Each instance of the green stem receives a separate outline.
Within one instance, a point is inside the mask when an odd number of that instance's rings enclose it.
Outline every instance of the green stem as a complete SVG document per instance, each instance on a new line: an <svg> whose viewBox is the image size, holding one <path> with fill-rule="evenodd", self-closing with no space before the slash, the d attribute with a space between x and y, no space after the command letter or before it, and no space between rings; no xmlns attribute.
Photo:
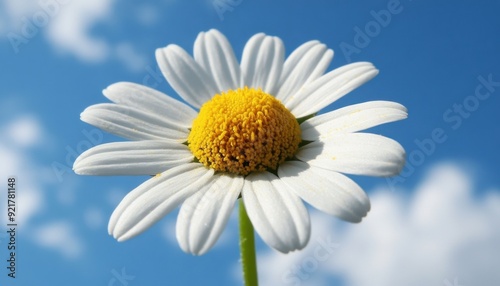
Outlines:
<svg viewBox="0 0 500 286"><path fill-rule="evenodd" d="M251 221L249 220L242 198L239 201L239 219L240 243L240 247L242 266L244 285L249 286L257 286L258 284L255 249L254 242L254 230Z"/></svg>

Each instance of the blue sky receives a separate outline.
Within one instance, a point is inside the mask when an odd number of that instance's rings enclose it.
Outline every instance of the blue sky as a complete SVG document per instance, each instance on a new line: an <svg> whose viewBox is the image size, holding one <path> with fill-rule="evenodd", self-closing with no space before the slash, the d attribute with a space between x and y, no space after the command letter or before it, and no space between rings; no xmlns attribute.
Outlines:
<svg viewBox="0 0 500 286"><path fill-rule="evenodd" d="M401 175L392 179L352 176L368 193L372 201L372 209L364 223L352 225L311 210L313 235L307 249L291 255L282 255L258 240L257 247L261 285L498 285L500 281L496 268L500 263L500 176L500 130L498 110L500 106L500 35L499 1L384 1L270 1L254 0L154 1L72 0L22 1L0 0L0 127L1 181L14 174L18 181L18 266L16 279L8 278L5 266L7 253L5 197L7 186L1 187L0 285L240 285L237 221L234 216L217 245L204 256L196 257L183 253L175 240L175 212L169 215L141 236L120 244L107 234L107 220L123 196L147 178L143 177L85 177L74 175L70 169L76 155L96 144L121 140L80 121L78 116L87 106L107 101L100 92L113 82L128 81L149 85L178 99L176 93L160 75L154 57L154 50L174 42L190 52L198 32L216 28L226 35L239 58L247 39L259 31L280 37L284 42L287 55L305 41L318 39L336 52L328 71L354 61L371 61L381 72L376 78L329 106L325 111L368 100L389 100L401 103L409 109L409 119L374 128L370 132L383 134L400 142L407 151L408 161ZM325 259L317 259L314 250L325 245L334 245Z"/></svg>

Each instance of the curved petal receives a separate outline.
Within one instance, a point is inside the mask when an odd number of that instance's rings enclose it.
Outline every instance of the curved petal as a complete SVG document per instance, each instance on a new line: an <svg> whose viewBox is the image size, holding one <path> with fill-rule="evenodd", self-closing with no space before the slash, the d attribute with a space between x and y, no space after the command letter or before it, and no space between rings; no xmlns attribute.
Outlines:
<svg viewBox="0 0 500 286"><path fill-rule="evenodd" d="M81 154L75 161L73 167L75 173L82 175L155 175L173 167L191 162L194 158L186 145L173 141L161 140L146 140L144 141L120 142L110 143L99 145L88 150Z"/></svg>
<svg viewBox="0 0 500 286"><path fill-rule="evenodd" d="M154 89L138 84L127 82L118 82L107 87L103 92L106 97L115 103L137 109L141 111L161 117L166 117L170 122L174 123L178 126L186 128L190 128L194 119L195 119L198 113L187 105L164 94Z"/></svg>
<svg viewBox="0 0 500 286"><path fill-rule="evenodd" d="M241 67L244 77L244 84L249 87L256 88L260 88L264 91L272 95L276 94L279 88L279 82L284 62L284 46L281 40L277 37L267 36L263 33L259 33L250 38L244 48L241 63Z"/></svg>
<svg viewBox="0 0 500 286"><path fill-rule="evenodd" d="M207 186L213 176L214 171L205 167L198 163L190 163L173 168L154 177L148 180L129 193L121 202L112 214L108 227L108 232L119 241L123 241L131 238L143 232L171 211L188 197Z"/></svg>
<svg viewBox="0 0 500 286"><path fill-rule="evenodd" d="M291 53L289 57L285 61L280 81L280 88L275 97L285 104L289 98L293 96L303 86L315 80L324 74L330 63L333 57L333 50L329 49L323 44L317 41L310 41L303 44Z"/></svg>
<svg viewBox="0 0 500 286"><path fill-rule="evenodd" d="M209 187L191 196L183 203L178 216L176 227L176 233L177 239L182 249L186 252L198 255L204 254L213 246L221 234L230 216L243 185L244 180L242 176L237 176L222 174L215 174Z"/></svg>
<svg viewBox="0 0 500 286"><path fill-rule="evenodd" d="M92 125L108 132L128 139L135 140L173 139L182 142L186 140L189 132L187 128L179 127L176 123L165 117L160 117L128 106L109 103L104 103L90 106L81 113L81 120Z"/></svg>
<svg viewBox="0 0 500 286"><path fill-rule="evenodd" d="M199 108L216 94L220 92L212 76L207 73L187 52L177 45L168 45L167 47L156 50L156 59L163 74L174 90L188 103L197 108Z"/></svg>
<svg viewBox="0 0 500 286"><path fill-rule="evenodd" d="M319 141L313 142L301 148L296 155L297 158L313 166L349 174L376 176L390 176L397 175L403 167L405 160L405 152L402 146L397 142L389 138L378 135L366 133L348 133L332 135Z"/></svg>
<svg viewBox="0 0 500 286"><path fill-rule="evenodd" d="M257 232L267 244L281 252L286 253L304 248L308 241L310 236L310 221L308 212L301 200L276 176L268 172L262 172L258 173L252 173L245 178L245 183L243 187L242 196L249 217L254 227Z"/></svg>
<svg viewBox="0 0 500 286"><path fill-rule="evenodd" d="M242 86L242 79L240 67L232 48L229 42L225 36L217 30L213 29L205 33L201 31L196 40L194 46L194 58L207 73L212 75L219 91L226 91L230 89L236 89Z"/></svg>
<svg viewBox="0 0 500 286"><path fill-rule="evenodd" d="M360 222L370 209L370 202L365 192L353 181L340 173L311 166L306 163L299 161L289 161L279 166L278 173L280 179L301 198L314 207L324 212L350 222Z"/></svg>
<svg viewBox="0 0 500 286"><path fill-rule="evenodd" d="M286 101L285 106L293 113L297 119L317 112L351 91L360 86L377 75L378 71L371 63L365 62L360 62L343 66L332 71L326 74L304 86L290 98Z"/></svg>
<svg viewBox="0 0 500 286"><path fill-rule="evenodd" d="M340 133L350 133L359 131L386 123L404 119L408 117L407 109L402 105L398 103L386 101L372 101L359 104L352 105L329 112L309 119L301 124L301 135L303 140L314 141L318 139Z"/></svg>

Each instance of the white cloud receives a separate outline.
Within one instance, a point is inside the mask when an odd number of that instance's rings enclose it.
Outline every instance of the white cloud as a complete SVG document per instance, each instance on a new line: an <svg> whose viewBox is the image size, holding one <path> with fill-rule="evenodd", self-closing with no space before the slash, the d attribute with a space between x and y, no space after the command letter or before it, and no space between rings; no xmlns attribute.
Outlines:
<svg viewBox="0 0 500 286"><path fill-rule="evenodd" d="M70 52L74 54L79 58L83 60L95 62L104 60L108 56L109 50L109 46L107 42L92 35L90 30L96 23L105 19L111 16L111 8L114 0L72 0L61 8L59 13L54 17L52 22L48 29L47 34L50 41L64 51Z"/></svg>
<svg viewBox="0 0 500 286"><path fill-rule="evenodd" d="M43 216L44 212L55 205L49 205L51 200L46 197L58 186L68 192L74 191L67 184L54 186L55 179L48 166L41 165L36 159L30 156L31 148L36 142L48 142L48 136L35 116L31 114L25 114L0 124L0 156L4 164L0 164L0 177L5 179L11 176L16 177L16 194L15 199L16 209L15 222L25 238L41 246L54 249L58 251L67 258L76 258L82 254L83 244L74 233L74 229L67 223L60 222L47 224L41 227L35 224L35 219ZM0 188L0 197L7 198L7 188ZM0 207L0 213L6 214L6 204L2 203ZM6 223L7 216L2 216L2 226Z"/></svg>
<svg viewBox="0 0 500 286"><path fill-rule="evenodd" d="M272 250L268 250L260 255L260 278L263 285L326 285L336 278L345 281L345 285L385 285L453 285L455 278L462 286L479 285L500 285L500 275L494 265L500 265L500 228L496 227L500 224L500 194L498 190L479 195L474 191L472 178L462 169L450 164L445 164L433 168L424 180L415 190L409 199L398 194L381 188L371 194L372 210L362 223L353 225L345 223L316 212L311 212L313 233L310 243L305 250L291 255L283 255ZM322 244L319 239L334 241L340 245L330 255L323 257L324 252L317 250Z"/></svg>
<svg viewBox="0 0 500 286"><path fill-rule="evenodd" d="M17 30L22 25L24 21L23 17L27 17L31 14L36 13L37 9L41 9L41 8L36 1L3 1L0 4L2 8L1 11L3 11L2 16L4 23L5 27L9 27L12 30Z"/></svg>
<svg viewBox="0 0 500 286"><path fill-rule="evenodd" d="M32 218L43 209L45 204L45 200L42 193L38 187L32 186L22 181L25 177L21 177L20 186L22 187L22 191L17 193L18 200L17 205L19 206L17 209L17 219L16 221L21 228L25 227Z"/></svg>
<svg viewBox="0 0 500 286"><path fill-rule="evenodd" d="M40 227L35 231L35 242L42 246L46 248L53 249L59 252L67 258L70 259L75 259L81 256L84 248L83 244L79 238L75 233L74 228L68 222L64 222L60 221L62 222L57 222L48 224Z"/></svg>
<svg viewBox="0 0 500 286"><path fill-rule="evenodd" d="M3 163L0 168L0 177L5 179L12 176L16 179L15 185L16 191L14 201L16 206L15 217L15 221L18 225L18 227L23 228L27 226L32 218L43 209L44 203L44 198L38 185L33 180L33 176L31 176L31 171L26 168L27 164L26 160L19 151L3 146L0 141L0 157ZM1 203L0 210L2 214L6 214L6 204ZM5 188L0 194L2 198L7 198L7 191ZM6 223L7 216L2 216L2 224Z"/></svg>
<svg viewBox="0 0 500 286"><path fill-rule="evenodd" d="M5 143L5 139L0 137L0 159L1 157L3 162L0 166L0 174L4 177L13 175L17 174L17 170L21 170L21 164L24 159L21 153L6 144Z"/></svg>
<svg viewBox="0 0 500 286"><path fill-rule="evenodd" d="M138 53L130 43L119 43L115 48L114 53L117 59L123 63L127 69L133 72L138 72L143 71L147 63L147 59L142 54Z"/></svg>
<svg viewBox="0 0 500 286"><path fill-rule="evenodd" d="M259 276L262 285L329 285L325 282L329 275L316 275L319 273L324 274L328 272L326 265L332 261L338 249L342 247L339 243L338 237L331 232L332 218L326 215L316 212L311 212L312 232L310 241L304 250L294 252L284 255L272 249L264 253L259 253L258 258Z"/></svg>
<svg viewBox="0 0 500 286"><path fill-rule="evenodd" d="M40 171L24 151L32 145L45 139L44 132L35 117L31 115L23 115L4 123L6 125L0 126L0 158L2 158L2 164L0 164L0 178L6 178L12 176L16 179L15 185L16 191L14 200L16 205L16 211L15 222L22 228L27 227L33 217L43 209L45 199L41 190L40 177ZM6 205L1 203L0 208L1 213L6 213ZM2 188L1 194L2 198L7 198L6 189ZM6 216L2 216L2 221L6 219Z"/></svg>
<svg viewBox="0 0 500 286"><path fill-rule="evenodd" d="M54 47L62 52L71 54L84 61L93 62L100 62L107 58L110 48L108 42L91 33L95 24L103 21L112 16L111 10L114 0L60 0L16 1L9 0L0 2L0 26L13 46L13 50L17 53L33 38L43 34ZM11 33L18 37L13 37Z"/></svg>
<svg viewBox="0 0 500 286"><path fill-rule="evenodd" d="M104 215L102 211L98 208L94 207L91 207L84 211L84 219L85 223L89 228L94 229L99 229L102 225L103 227L104 219Z"/></svg>
<svg viewBox="0 0 500 286"><path fill-rule="evenodd" d="M111 18L116 17L113 10L116 0L40 0L38 1L6 1L0 2L0 31L9 41L14 52L18 53L24 49L24 45L28 45L32 38L39 36L43 34L50 44L58 51L63 54L69 54L84 62L99 63L109 59L118 60L131 72L141 72L147 64L147 58L136 50L129 42L113 44L103 36L95 35L95 27L99 24L105 24ZM142 25L151 25L157 22L160 16L157 8L151 5L143 4L132 11L138 23Z"/></svg>
<svg viewBox="0 0 500 286"><path fill-rule="evenodd" d="M15 144L22 147L28 147L37 144L38 140L42 139L41 132L41 128L37 120L30 116L25 116L18 119L12 122L7 126L5 131L6 137L12 141Z"/></svg>

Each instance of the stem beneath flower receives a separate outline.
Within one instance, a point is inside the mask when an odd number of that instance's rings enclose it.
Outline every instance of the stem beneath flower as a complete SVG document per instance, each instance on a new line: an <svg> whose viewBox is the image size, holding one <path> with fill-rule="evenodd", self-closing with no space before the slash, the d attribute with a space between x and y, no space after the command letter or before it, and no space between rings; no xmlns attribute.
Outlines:
<svg viewBox="0 0 500 286"><path fill-rule="evenodd" d="M256 264L256 258L254 240L254 230L251 222L248 217L243 201L243 199L239 199L239 219L240 243L240 247L242 266L244 285L249 286L254 286L258 285L257 271Z"/></svg>

